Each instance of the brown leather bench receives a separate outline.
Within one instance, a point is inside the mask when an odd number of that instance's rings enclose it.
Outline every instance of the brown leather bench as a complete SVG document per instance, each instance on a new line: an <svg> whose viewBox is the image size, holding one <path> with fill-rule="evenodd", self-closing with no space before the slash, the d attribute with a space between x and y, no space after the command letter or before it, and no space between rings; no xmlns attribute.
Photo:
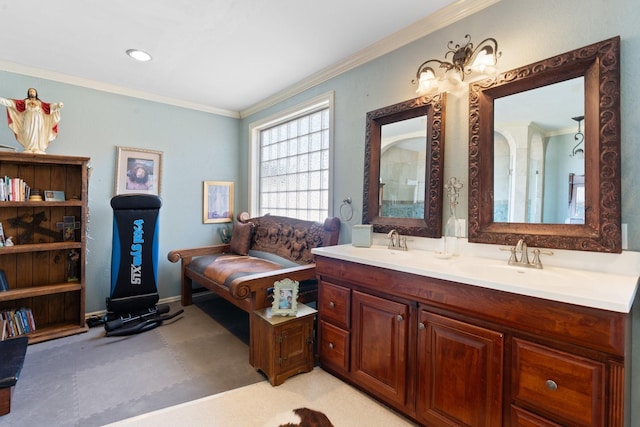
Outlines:
<svg viewBox="0 0 640 427"><path fill-rule="evenodd" d="M250 219L246 212L238 215L230 243L194 248L174 250L167 255L171 263L181 261L181 302L183 306L192 304L193 282L224 298L249 313L268 305L268 291L274 286L274 282L287 278L300 282L299 302L317 301L317 284L314 257L311 252L312 248L337 244L340 230L340 220L334 217L327 218L323 223L296 219L288 217L267 215Z"/></svg>

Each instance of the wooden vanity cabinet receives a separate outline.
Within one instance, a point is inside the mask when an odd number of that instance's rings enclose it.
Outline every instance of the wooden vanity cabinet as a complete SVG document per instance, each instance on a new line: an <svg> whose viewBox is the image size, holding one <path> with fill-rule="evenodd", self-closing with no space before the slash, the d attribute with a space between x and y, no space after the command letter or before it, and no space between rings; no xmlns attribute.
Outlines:
<svg viewBox="0 0 640 427"><path fill-rule="evenodd" d="M316 255L316 269L319 279L319 358L322 368L356 386L422 425L431 426L598 426L621 427L629 423L629 407L625 408L625 383L628 379L631 332L631 313L621 313L563 303L449 281L322 256Z"/></svg>

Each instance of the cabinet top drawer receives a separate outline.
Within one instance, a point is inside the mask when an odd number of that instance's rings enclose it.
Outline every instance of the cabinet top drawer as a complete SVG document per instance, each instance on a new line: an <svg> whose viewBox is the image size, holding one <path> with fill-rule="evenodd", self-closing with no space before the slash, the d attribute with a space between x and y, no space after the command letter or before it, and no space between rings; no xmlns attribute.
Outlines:
<svg viewBox="0 0 640 427"><path fill-rule="evenodd" d="M350 289L339 286L321 280L319 287L319 295L318 308L321 319L334 323L345 328L350 328Z"/></svg>
<svg viewBox="0 0 640 427"><path fill-rule="evenodd" d="M513 375L512 392L515 404L531 407L542 412L548 417L555 417L559 422L568 421L586 426L604 425L604 380L605 366L601 363L519 339L514 339L513 350Z"/></svg>

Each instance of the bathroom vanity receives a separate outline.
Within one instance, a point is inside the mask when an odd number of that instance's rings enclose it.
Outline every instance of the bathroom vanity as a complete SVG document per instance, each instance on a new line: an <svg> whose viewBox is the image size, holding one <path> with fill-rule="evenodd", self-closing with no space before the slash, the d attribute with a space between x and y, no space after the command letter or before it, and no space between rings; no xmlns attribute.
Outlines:
<svg viewBox="0 0 640 427"><path fill-rule="evenodd" d="M629 424L632 307L637 294L637 276L591 272L549 267L542 270L507 265L507 261L467 256L439 260L432 251L397 251L378 246L367 248L340 245L314 249L319 285L318 352L322 368L359 388L421 424L431 426L621 426Z"/></svg>

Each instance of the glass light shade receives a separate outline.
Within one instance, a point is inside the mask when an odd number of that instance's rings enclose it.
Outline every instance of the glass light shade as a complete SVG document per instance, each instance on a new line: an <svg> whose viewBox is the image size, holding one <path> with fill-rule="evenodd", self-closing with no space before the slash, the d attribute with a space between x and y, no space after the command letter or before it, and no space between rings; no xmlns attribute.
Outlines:
<svg viewBox="0 0 640 427"><path fill-rule="evenodd" d="M420 73L419 84L418 88L415 92L419 94L424 94L432 91L437 88L437 80L434 71L430 68L426 68Z"/></svg>
<svg viewBox="0 0 640 427"><path fill-rule="evenodd" d="M496 59L491 47L488 46L479 51L471 67L472 70L478 72L483 72L488 71L494 67L496 63Z"/></svg>

